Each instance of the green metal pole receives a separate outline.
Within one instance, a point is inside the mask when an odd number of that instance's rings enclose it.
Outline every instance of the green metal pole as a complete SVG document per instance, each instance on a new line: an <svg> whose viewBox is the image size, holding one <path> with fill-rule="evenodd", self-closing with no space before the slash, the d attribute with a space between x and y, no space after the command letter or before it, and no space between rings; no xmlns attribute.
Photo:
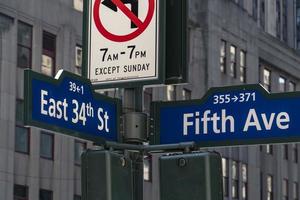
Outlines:
<svg viewBox="0 0 300 200"><path fill-rule="evenodd" d="M137 151L129 151L131 160L133 161L133 200L142 200L143 198L143 154ZM143 87L135 87L137 88L133 88L133 93L134 96L133 101L135 102L127 102L130 104L134 106L133 110L136 112L142 112L143 110ZM125 89L125 93L127 92L131 93L132 89ZM127 95L124 95L129 97L130 95L131 94ZM139 145L143 145L140 143L136 144ZM125 107L126 105L128 109L128 107L126 104Z"/></svg>

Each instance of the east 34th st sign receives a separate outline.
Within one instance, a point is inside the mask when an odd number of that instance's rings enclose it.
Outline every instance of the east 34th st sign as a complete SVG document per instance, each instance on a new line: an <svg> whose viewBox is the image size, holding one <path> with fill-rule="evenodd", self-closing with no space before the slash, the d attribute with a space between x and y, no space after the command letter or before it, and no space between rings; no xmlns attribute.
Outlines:
<svg viewBox="0 0 300 200"><path fill-rule="evenodd" d="M151 144L166 144L193 141L202 147L211 146L224 146L241 145L273 143L295 142L300 141L300 92L269 94L261 85L246 85L244 86L238 86L219 88L211 88L208 92L201 100L197 100L178 102L155 102L152 106L152 117L154 120L154 129L151 134Z"/></svg>
<svg viewBox="0 0 300 200"><path fill-rule="evenodd" d="M67 134L71 136L87 139L102 144L107 140L110 141L119 141L120 138L119 131L121 104L120 100L107 97L101 94L95 93L89 80L62 70L59 71L55 79L51 77L34 72L30 70L25 70L24 98L25 106L25 125L38 127Z"/></svg>

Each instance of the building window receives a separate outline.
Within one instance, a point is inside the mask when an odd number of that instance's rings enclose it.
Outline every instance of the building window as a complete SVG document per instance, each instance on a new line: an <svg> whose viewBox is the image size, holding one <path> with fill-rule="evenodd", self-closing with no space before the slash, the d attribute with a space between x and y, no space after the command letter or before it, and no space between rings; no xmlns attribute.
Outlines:
<svg viewBox="0 0 300 200"><path fill-rule="evenodd" d="M228 159L224 158L222 158L222 167L223 183L223 192L225 197L228 197L229 193L229 170Z"/></svg>
<svg viewBox="0 0 300 200"><path fill-rule="evenodd" d="M242 198L243 200L247 200L248 198L248 182L247 184L248 178L248 171L247 164L242 164Z"/></svg>
<svg viewBox="0 0 300 200"><path fill-rule="evenodd" d="M242 83L246 83L246 52L244 51L240 51L240 80Z"/></svg>
<svg viewBox="0 0 300 200"><path fill-rule="evenodd" d="M299 199L299 195L298 184L299 183L295 182L293 184L293 200L298 200Z"/></svg>
<svg viewBox="0 0 300 200"><path fill-rule="evenodd" d="M19 185L14 185L14 200L28 200L28 188L27 186Z"/></svg>
<svg viewBox="0 0 300 200"><path fill-rule="evenodd" d="M272 156L273 152L273 145L267 144L266 147L266 152L267 154L271 154Z"/></svg>
<svg viewBox="0 0 300 200"><path fill-rule="evenodd" d="M49 190L40 189L39 196L39 200L53 200L53 192Z"/></svg>
<svg viewBox="0 0 300 200"><path fill-rule="evenodd" d="M18 48L17 53L17 66L21 68L31 68L32 62L32 26L29 25L20 21L18 23L18 35L17 44Z"/></svg>
<svg viewBox="0 0 300 200"><path fill-rule="evenodd" d="M260 25L262 29L265 29L265 0L260 0Z"/></svg>
<svg viewBox="0 0 300 200"><path fill-rule="evenodd" d="M285 160L288 160L288 145L286 144L284 145L283 146L283 156Z"/></svg>
<svg viewBox="0 0 300 200"><path fill-rule="evenodd" d="M296 91L296 84L294 82L290 81L289 84L289 91L292 92Z"/></svg>
<svg viewBox="0 0 300 200"><path fill-rule="evenodd" d="M20 99L17 99L16 102L16 114L15 112L16 119L16 123L19 125L23 125L24 123L24 100Z"/></svg>
<svg viewBox="0 0 300 200"><path fill-rule="evenodd" d="M279 88L279 92L285 92L286 91L285 87L286 89L286 79L280 76L278 80Z"/></svg>
<svg viewBox="0 0 300 200"><path fill-rule="evenodd" d="M153 93L153 89L151 88L145 88L144 91L144 112L146 113L150 113L150 106L152 101L153 95L152 95Z"/></svg>
<svg viewBox="0 0 300 200"><path fill-rule="evenodd" d="M221 39L220 54L220 70L222 73L226 73L226 41L222 40Z"/></svg>
<svg viewBox="0 0 300 200"><path fill-rule="evenodd" d="M259 145L259 149L262 153L263 149L263 145Z"/></svg>
<svg viewBox="0 0 300 200"><path fill-rule="evenodd" d="M297 0L296 5L296 18L297 34L297 44L296 48L298 48L299 50L300 46L300 1L298 0Z"/></svg>
<svg viewBox="0 0 300 200"><path fill-rule="evenodd" d="M231 189L232 197L233 199L237 199L239 195L239 189L238 180L239 176L238 167L238 163L236 161L232 161L232 169L231 167L232 171L232 191Z"/></svg>
<svg viewBox="0 0 300 200"><path fill-rule="evenodd" d="M232 45L230 47L230 76L234 78L236 77L236 47Z"/></svg>
<svg viewBox="0 0 300 200"><path fill-rule="evenodd" d="M281 34L281 4L280 0L276 0L276 34L277 38L279 38L280 40Z"/></svg>
<svg viewBox="0 0 300 200"><path fill-rule="evenodd" d="M297 26L300 26L300 2L297 0L297 4L296 15L296 22Z"/></svg>
<svg viewBox="0 0 300 200"><path fill-rule="evenodd" d="M297 28L297 48L300 49L300 25L298 25ZM299 11L297 11L297 14L299 12L299 16L300 14L300 9L299 7Z"/></svg>
<svg viewBox="0 0 300 200"><path fill-rule="evenodd" d="M185 88L182 90L183 101L184 100L191 100L191 91Z"/></svg>
<svg viewBox="0 0 300 200"><path fill-rule="evenodd" d="M288 200L289 199L288 196L289 191L288 190L288 180L286 179L283 180L282 188L283 200Z"/></svg>
<svg viewBox="0 0 300 200"><path fill-rule="evenodd" d="M73 0L73 5L75 10L77 10L81 12L83 11L83 0Z"/></svg>
<svg viewBox="0 0 300 200"><path fill-rule="evenodd" d="M29 129L21 126L16 126L15 135L15 151L21 153L29 154L30 150L30 133Z"/></svg>
<svg viewBox="0 0 300 200"><path fill-rule="evenodd" d="M257 13L258 9L258 0L253 0L253 5L252 3L253 8L252 6L253 12L252 10L254 20L257 20L258 15L257 17L257 15L258 11Z"/></svg>
<svg viewBox="0 0 300 200"><path fill-rule="evenodd" d="M287 42L287 34L288 24L287 13L288 11L287 2L286 0L282 0L282 7L283 5L282 18L283 16L282 24L283 22L282 27L282 35L283 41Z"/></svg>
<svg viewBox="0 0 300 200"><path fill-rule="evenodd" d="M50 76L54 76L55 72L55 63L56 45L56 39L55 35L51 34L47 32L43 32L43 44L42 61L41 72L46 75Z"/></svg>
<svg viewBox="0 0 300 200"><path fill-rule="evenodd" d="M50 133L42 131L41 130L40 141L40 156L43 158L52 160L54 156L54 135Z"/></svg>
<svg viewBox="0 0 300 200"><path fill-rule="evenodd" d="M263 87L270 92L271 90L271 71L267 69L263 69Z"/></svg>
<svg viewBox="0 0 300 200"><path fill-rule="evenodd" d="M16 102L16 118L15 137L15 151L21 153L29 154L30 150L30 129L24 127L24 101L19 99Z"/></svg>
<svg viewBox="0 0 300 200"><path fill-rule="evenodd" d="M75 141L74 150L74 161L76 165L81 165L81 156L84 151L85 151L86 147L86 143L79 141Z"/></svg>
<svg viewBox="0 0 300 200"><path fill-rule="evenodd" d="M75 52L75 74L80 75L82 75L82 47L78 45L76 45Z"/></svg>
<svg viewBox="0 0 300 200"><path fill-rule="evenodd" d="M273 200L273 177L271 175L267 175L267 200Z"/></svg>
<svg viewBox="0 0 300 200"><path fill-rule="evenodd" d="M77 195L74 195L74 200L81 200L81 196Z"/></svg>
<svg viewBox="0 0 300 200"><path fill-rule="evenodd" d="M167 100L169 101L176 100L176 87L172 85L168 85L167 88Z"/></svg>
<svg viewBox="0 0 300 200"><path fill-rule="evenodd" d="M298 151L297 144L292 144L293 156L293 162L298 163Z"/></svg>

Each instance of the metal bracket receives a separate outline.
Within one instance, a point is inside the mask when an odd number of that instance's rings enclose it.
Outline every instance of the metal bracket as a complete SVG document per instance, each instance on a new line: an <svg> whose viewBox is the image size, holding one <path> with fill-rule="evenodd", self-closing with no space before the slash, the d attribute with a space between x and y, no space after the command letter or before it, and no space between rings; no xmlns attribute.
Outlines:
<svg viewBox="0 0 300 200"><path fill-rule="evenodd" d="M112 142L107 141L105 145L106 148L124 150L134 150L147 153L155 151L175 150L182 150L186 153L191 151L190 150L195 148L196 146L194 142L187 142L175 144L159 145L140 145L128 144Z"/></svg>
<svg viewBox="0 0 300 200"><path fill-rule="evenodd" d="M148 133L148 123L147 114L138 112L134 112L132 113L128 113L124 115L123 116L123 125L124 129L123 136L124 142L131 143L142 143L146 141L147 141Z"/></svg>

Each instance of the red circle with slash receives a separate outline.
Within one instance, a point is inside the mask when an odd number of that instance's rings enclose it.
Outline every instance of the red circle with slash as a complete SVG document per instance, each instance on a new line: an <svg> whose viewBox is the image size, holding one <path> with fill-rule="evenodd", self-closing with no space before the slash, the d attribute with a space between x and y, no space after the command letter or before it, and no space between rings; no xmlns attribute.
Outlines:
<svg viewBox="0 0 300 200"><path fill-rule="evenodd" d="M93 14L94 21L97 28L100 33L106 38L112 41L117 42L124 42L129 41L137 37L141 34L143 33L150 23L154 14L155 6L155 0L148 0L149 3L147 15L144 21L142 21L121 2L121 0L112 0L113 3L131 20L137 27L137 29L133 32L126 35L117 35L109 32L103 25L101 21L101 14L100 12L101 0L96 0L94 5Z"/></svg>

